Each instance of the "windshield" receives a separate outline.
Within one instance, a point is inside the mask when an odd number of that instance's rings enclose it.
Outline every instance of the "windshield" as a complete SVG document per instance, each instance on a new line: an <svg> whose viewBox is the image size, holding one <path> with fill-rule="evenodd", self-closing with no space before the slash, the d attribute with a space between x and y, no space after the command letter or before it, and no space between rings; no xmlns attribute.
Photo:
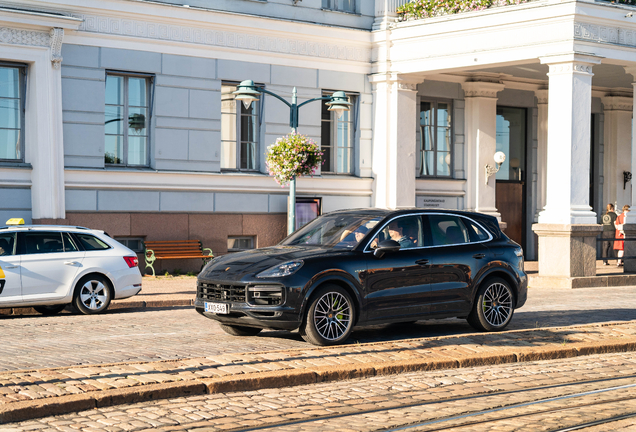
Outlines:
<svg viewBox="0 0 636 432"><path fill-rule="evenodd" d="M311 245L323 247L342 248L354 248L365 238L367 234L382 218L376 216L344 214L334 214L318 217L294 233L287 239L281 243L288 246L295 245Z"/></svg>

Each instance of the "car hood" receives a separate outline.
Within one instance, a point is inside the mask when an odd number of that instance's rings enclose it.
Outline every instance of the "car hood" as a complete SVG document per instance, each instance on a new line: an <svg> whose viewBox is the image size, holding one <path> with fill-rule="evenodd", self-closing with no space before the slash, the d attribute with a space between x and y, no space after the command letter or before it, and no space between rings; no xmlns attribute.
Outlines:
<svg viewBox="0 0 636 432"><path fill-rule="evenodd" d="M263 271L275 266L286 262L300 259L305 260L314 258L334 256L351 253L347 250L301 246L276 246L265 248L229 254L214 259L203 269L198 278L204 280L227 281L238 281L247 276L254 276Z"/></svg>

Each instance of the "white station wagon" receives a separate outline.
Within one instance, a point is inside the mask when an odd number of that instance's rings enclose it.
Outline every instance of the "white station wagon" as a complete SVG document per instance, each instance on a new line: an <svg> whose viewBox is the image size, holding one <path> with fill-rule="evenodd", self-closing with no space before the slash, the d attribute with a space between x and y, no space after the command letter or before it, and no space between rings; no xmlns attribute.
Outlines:
<svg viewBox="0 0 636 432"><path fill-rule="evenodd" d="M133 296L141 291L142 276L138 268L138 258L134 252L108 236L102 231L79 227L46 225L15 225L0 228L0 307L31 307L43 314L55 314L64 309L70 303L82 314L94 314L104 312L108 307L112 299L121 299Z"/></svg>

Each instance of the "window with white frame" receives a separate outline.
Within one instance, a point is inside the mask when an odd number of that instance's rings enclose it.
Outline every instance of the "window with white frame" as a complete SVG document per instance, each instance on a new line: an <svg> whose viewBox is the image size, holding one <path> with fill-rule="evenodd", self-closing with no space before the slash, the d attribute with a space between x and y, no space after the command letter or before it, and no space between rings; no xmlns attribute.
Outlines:
<svg viewBox="0 0 636 432"><path fill-rule="evenodd" d="M149 162L150 95L151 76L118 74L108 72L106 78L105 113L105 165L126 166L147 166Z"/></svg>
<svg viewBox="0 0 636 432"><path fill-rule="evenodd" d="M420 134L419 157L419 176L450 177L452 164L452 127L451 116L452 109L450 101L434 100L422 100L420 112Z"/></svg>
<svg viewBox="0 0 636 432"><path fill-rule="evenodd" d="M356 95L350 94L346 94L352 104L350 111L344 111L340 117L335 111L329 111L327 106L324 102L322 105L321 128L321 149L323 153L323 161L321 169L321 173L346 174L353 174L355 126L354 121L356 113ZM332 92L325 92L322 96L330 96Z"/></svg>
<svg viewBox="0 0 636 432"><path fill-rule="evenodd" d="M356 13L356 0L322 0L322 8L332 10L351 13Z"/></svg>
<svg viewBox="0 0 636 432"><path fill-rule="evenodd" d="M221 89L221 170L253 171L258 170L258 155L259 127L260 121L259 116L260 102L255 100L249 107L235 99L234 93L237 89L236 83L223 83Z"/></svg>
<svg viewBox="0 0 636 432"><path fill-rule="evenodd" d="M23 160L24 130L25 98L24 92L26 80L26 66L0 63L0 161L8 161L15 162Z"/></svg>

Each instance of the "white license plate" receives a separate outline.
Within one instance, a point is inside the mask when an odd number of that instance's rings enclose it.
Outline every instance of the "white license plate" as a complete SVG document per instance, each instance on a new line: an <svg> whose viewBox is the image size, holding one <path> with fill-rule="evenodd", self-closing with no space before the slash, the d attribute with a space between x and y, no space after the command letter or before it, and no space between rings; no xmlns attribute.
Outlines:
<svg viewBox="0 0 636 432"><path fill-rule="evenodd" d="M227 304L217 303L213 303L205 302L205 312L208 312L220 314L228 314L229 312L229 305Z"/></svg>

